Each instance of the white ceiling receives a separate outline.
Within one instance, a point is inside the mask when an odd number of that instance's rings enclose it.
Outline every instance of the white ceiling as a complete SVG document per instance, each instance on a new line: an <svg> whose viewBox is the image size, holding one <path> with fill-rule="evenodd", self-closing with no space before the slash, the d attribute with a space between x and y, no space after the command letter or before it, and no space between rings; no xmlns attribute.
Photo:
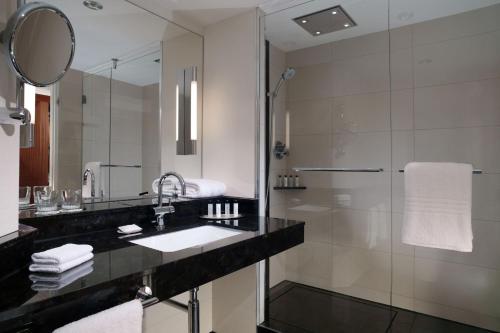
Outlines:
<svg viewBox="0 0 500 333"><path fill-rule="evenodd" d="M338 40L345 39L394 28L456 14L500 3L500 0L313 0L286 10L267 15L265 22L266 36L272 44L285 51L290 51L322 44ZM292 19L301 16L332 7L340 4L357 24L357 26L317 37L312 36L296 24Z"/></svg>

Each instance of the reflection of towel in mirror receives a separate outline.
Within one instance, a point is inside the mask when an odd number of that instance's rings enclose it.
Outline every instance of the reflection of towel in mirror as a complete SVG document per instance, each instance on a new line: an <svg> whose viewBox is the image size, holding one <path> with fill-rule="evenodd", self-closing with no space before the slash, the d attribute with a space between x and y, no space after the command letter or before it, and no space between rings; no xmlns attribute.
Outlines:
<svg viewBox="0 0 500 333"><path fill-rule="evenodd" d="M193 198L211 197L224 195L226 191L226 185L222 182L214 180L204 179L185 179L186 189L186 197ZM180 187L178 182L176 178L166 180L163 185L165 190L166 184L171 186L174 185L179 189ZM159 179L154 179L152 186L153 192L157 194L158 192L158 187Z"/></svg>
<svg viewBox="0 0 500 333"><path fill-rule="evenodd" d="M87 317L66 325L55 330L54 333L86 333L90 332L95 333L142 333L143 308L141 302L138 300L133 300Z"/></svg>
<svg viewBox="0 0 500 333"><path fill-rule="evenodd" d="M107 175L109 171L109 168L103 167L101 162L87 162L83 171L90 169L94 173L95 179L95 197L98 198L104 195L106 192ZM82 198L91 198L91 180L89 176L86 183L82 183Z"/></svg>
<svg viewBox="0 0 500 333"><path fill-rule="evenodd" d="M36 291L45 291L58 290L89 274L93 272L93 262L94 261L90 260L65 272L60 274L38 273L30 274L29 278L33 283L31 288Z"/></svg>

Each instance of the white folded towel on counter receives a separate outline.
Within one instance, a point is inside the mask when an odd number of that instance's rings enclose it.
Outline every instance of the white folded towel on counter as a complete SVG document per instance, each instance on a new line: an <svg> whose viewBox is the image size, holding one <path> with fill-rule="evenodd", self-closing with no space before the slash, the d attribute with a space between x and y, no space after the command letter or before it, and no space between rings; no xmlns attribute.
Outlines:
<svg viewBox="0 0 500 333"><path fill-rule="evenodd" d="M29 278L33 283L31 288L36 291L47 291L58 290L89 274L93 272L93 262L94 261L90 260L61 274L56 274L38 273L30 274Z"/></svg>
<svg viewBox="0 0 500 333"><path fill-rule="evenodd" d="M194 198L212 197L224 195L226 191L226 185L222 182L214 180L204 179L185 179L186 189L186 193L185 197ZM172 179L168 179L163 186L171 185L175 185L180 190L180 186L176 178ZM159 179L154 179L152 186L153 192L157 194L158 192L158 187Z"/></svg>
<svg viewBox="0 0 500 333"><path fill-rule="evenodd" d="M467 252L471 252L473 246L472 242L473 238L471 220L472 176L473 168L470 164L448 163L423 163L411 162L405 168L405 201L404 220L402 228L402 240L405 244Z"/></svg>
<svg viewBox="0 0 500 333"><path fill-rule="evenodd" d="M41 264L47 264L58 265L78 258L93 252L93 247L89 245L82 245L69 243L62 246L37 253L32 254L32 261Z"/></svg>
<svg viewBox="0 0 500 333"><path fill-rule="evenodd" d="M33 262L29 267L30 271L35 272L60 273L77 266L93 258L93 248L89 245L79 245L70 243L56 248L33 254L31 258Z"/></svg>
<svg viewBox="0 0 500 333"><path fill-rule="evenodd" d="M142 333L143 306L139 300L135 300L117 306L87 317L64 326L55 330L54 333L129 333Z"/></svg>
<svg viewBox="0 0 500 333"><path fill-rule="evenodd" d="M29 266L29 270L32 272L60 273L62 273L66 271L83 263L88 261L94 257L93 253L89 253L87 254L72 260L59 264L42 264L34 262Z"/></svg>

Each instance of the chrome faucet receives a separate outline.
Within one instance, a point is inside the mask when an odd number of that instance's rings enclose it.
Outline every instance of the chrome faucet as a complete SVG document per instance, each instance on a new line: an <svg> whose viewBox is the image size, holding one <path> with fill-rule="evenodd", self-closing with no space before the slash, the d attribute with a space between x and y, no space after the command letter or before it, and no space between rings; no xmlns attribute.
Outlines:
<svg viewBox="0 0 500 333"><path fill-rule="evenodd" d="M176 178L179 182L181 189L181 195L186 195L186 187L185 182L182 176L175 172L167 172L160 177L158 185L158 206L154 208L155 213L156 217L156 222L160 228L164 226L164 216L167 214L171 214L175 212L175 208L171 205L171 199L177 195L175 194L168 198L168 206L163 206L163 183L167 178L171 176Z"/></svg>
<svg viewBox="0 0 500 333"><path fill-rule="evenodd" d="M92 169L86 169L83 174L83 185L87 185L88 180L88 176L90 173L91 183L91 198L95 198L95 175Z"/></svg>

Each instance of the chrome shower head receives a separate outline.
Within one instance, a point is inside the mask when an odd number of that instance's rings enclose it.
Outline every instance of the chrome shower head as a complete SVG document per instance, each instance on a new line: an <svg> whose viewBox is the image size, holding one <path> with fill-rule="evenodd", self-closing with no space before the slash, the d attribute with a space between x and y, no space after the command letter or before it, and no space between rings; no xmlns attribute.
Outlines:
<svg viewBox="0 0 500 333"><path fill-rule="evenodd" d="M276 98L283 82L289 80L293 78L296 72L294 68L290 67L289 67L285 69L276 85L276 86L271 96L274 98Z"/></svg>
<svg viewBox="0 0 500 333"><path fill-rule="evenodd" d="M285 81L289 80L295 76L296 72L295 68L289 67L282 73L282 76L281 76Z"/></svg>

